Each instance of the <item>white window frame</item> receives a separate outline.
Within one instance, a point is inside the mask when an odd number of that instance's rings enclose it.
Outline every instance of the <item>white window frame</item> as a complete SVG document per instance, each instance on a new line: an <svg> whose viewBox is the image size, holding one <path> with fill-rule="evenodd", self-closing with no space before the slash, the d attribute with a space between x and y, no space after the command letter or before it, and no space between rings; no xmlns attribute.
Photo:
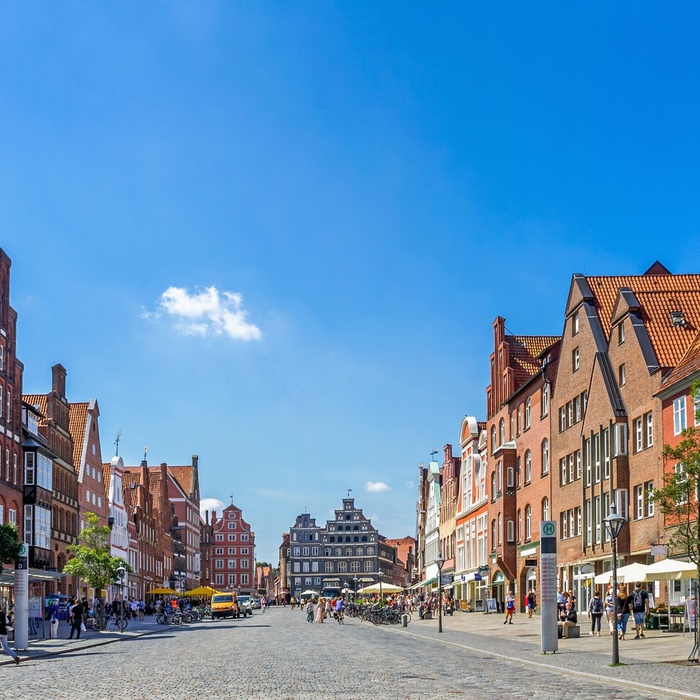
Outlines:
<svg viewBox="0 0 700 700"><path fill-rule="evenodd" d="M673 404L674 435L679 435L687 426L687 419L686 398L685 395L674 399Z"/></svg>

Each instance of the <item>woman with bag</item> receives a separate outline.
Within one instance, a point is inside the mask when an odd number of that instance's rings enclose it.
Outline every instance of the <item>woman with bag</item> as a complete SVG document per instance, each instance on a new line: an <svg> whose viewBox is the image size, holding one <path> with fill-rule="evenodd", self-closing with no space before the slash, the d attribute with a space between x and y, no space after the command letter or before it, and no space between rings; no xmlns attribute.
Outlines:
<svg viewBox="0 0 700 700"><path fill-rule="evenodd" d="M0 643L2 646L3 650L13 658L16 664L19 664L21 660L19 656L8 644L8 625L9 621L4 610L0 608Z"/></svg>

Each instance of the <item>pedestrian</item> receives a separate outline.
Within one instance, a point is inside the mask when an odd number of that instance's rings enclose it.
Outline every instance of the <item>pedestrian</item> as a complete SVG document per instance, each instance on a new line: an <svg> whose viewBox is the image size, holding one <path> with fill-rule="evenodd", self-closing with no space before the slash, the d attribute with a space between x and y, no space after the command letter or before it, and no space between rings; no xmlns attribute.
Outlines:
<svg viewBox="0 0 700 700"><path fill-rule="evenodd" d="M316 611L315 622L319 623L323 623L325 614L325 602L323 598L319 598L318 605L317 603Z"/></svg>
<svg viewBox="0 0 700 700"><path fill-rule="evenodd" d="M616 604L613 587L608 585L606 597L604 603L604 608L609 627L609 633L612 637L616 630L616 612L615 610Z"/></svg>
<svg viewBox="0 0 700 700"><path fill-rule="evenodd" d="M506 596L506 604L505 608L506 614L506 619L504 620L504 624L513 624L512 618L515 611L515 598L511 589Z"/></svg>
<svg viewBox="0 0 700 700"><path fill-rule="evenodd" d="M74 631L76 634L76 639L80 639L81 627L82 623L83 607L82 602L78 601L72 601L69 610L71 629L70 634L68 639L73 639Z"/></svg>
<svg viewBox="0 0 700 700"><path fill-rule="evenodd" d="M311 599L307 602L305 609L307 616L306 620L309 624L314 622L314 605Z"/></svg>
<svg viewBox="0 0 700 700"><path fill-rule="evenodd" d="M568 638L568 633L571 628L576 626L578 622L576 609L571 602L566 602L564 610L560 615L560 619L558 624L562 631L562 638Z"/></svg>
<svg viewBox="0 0 700 700"><path fill-rule="evenodd" d="M19 664L21 660L19 656L8 644L8 632L11 627L8 627L9 621L4 609L0 608L0 645L2 645L3 650L12 657L16 664Z"/></svg>
<svg viewBox="0 0 700 700"><path fill-rule="evenodd" d="M57 599L52 599L52 602L48 609L47 614L49 621L49 638L54 639L58 638L58 630L59 622L58 617L59 611L59 607Z"/></svg>
<svg viewBox="0 0 700 700"><path fill-rule="evenodd" d="M534 589L529 589L526 599L527 603L528 618L532 618L533 615L536 609L536 593Z"/></svg>
<svg viewBox="0 0 700 700"><path fill-rule="evenodd" d="M594 636L597 628L597 636L601 637L601 621L603 613L603 603L601 599L600 592L596 590L593 597L589 603L588 610L588 616L591 621L591 631L589 632L590 636Z"/></svg>
<svg viewBox="0 0 700 700"><path fill-rule="evenodd" d="M649 601L648 592L642 588L641 582L636 582L634 591L631 596L632 600L632 605L631 610L634 617L636 635L634 639L645 638L644 631L645 618L649 613Z"/></svg>
<svg viewBox="0 0 700 700"><path fill-rule="evenodd" d="M618 625L618 636L620 640L624 640L625 638L627 623L631 613L632 596L628 595L627 590L624 586L620 586L618 592L616 602Z"/></svg>

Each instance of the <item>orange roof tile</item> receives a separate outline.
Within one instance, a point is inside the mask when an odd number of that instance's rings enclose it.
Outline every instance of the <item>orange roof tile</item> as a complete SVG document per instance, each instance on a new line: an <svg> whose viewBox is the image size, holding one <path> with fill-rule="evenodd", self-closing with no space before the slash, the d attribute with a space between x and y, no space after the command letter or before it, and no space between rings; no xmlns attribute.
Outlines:
<svg viewBox="0 0 700 700"><path fill-rule="evenodd" d="M88 402L69 403L70 412L69 415L69 429L70 433L73 438L73 462L77 470L80 470L80 463L82 455L85 437L89 404Z"/></svg>
<svg viewBox="0 0 700 700"><path fill-rule="evenodd" d="M176 480L187 495L191 494L195 490L194 477L194 470L192 466L172 466L168 465L167 469Z"/></svg>
<svg viewBox="0 0 700 700"><path fill-rule="evenodd" d="M611 329L611 319L619 289L625 287L631 289L641 306L643 321L661 367L674 367L680 362L695 337L695 331L700 328L700 275L645 274L638 276L629 276L587 277L586 279L595 297L595 303L605 335L609 338ZM671 311L682 311L688 323L685 327L673 326L670 315Z"/></svg>
<svg viewBox="0 0 700 700"><path fill-rule="evenodd" d="M47 396L43 394L26 394L21 398L29 405L37 407L38 409L45 417L47 412Z"/></svg>
<svg viewBox="0 0 700 700"><path fill-rule="evenodd" d="M510 365L514 368L515 391L541 370L541 364L536 358L546 350L560 340L560 336L520 336L506 335L505 339L510 348Z"/></svg>
<svg viewBox="0 0 700 700"><path fill-rule="evenodd" d="M663 379L662 384L665 388L690 377L694 374L700 372L700 331L695 337L684 356L677 366Z"/></svg>

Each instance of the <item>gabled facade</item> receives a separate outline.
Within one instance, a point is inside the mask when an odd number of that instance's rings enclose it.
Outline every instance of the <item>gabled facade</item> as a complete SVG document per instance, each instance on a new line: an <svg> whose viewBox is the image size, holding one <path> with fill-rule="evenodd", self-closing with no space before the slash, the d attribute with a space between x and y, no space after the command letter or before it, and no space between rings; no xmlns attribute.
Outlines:
<svg viewBox="0 0 700 700"><path fill-rule="evenodd" d="M461 463L461 457L453 455L452 445L448 444L443 447L443 464L441 470L440 487L441 495L439 525L439 550L444 560L442 571L444 577L451 581L455 571L456 525L455 516L457 509Z"/></svg>
<svg viewBox="0 0 700 700"><path fill-rule="evenodd" d="M454 594L456 599L464 601L467 608L485 610L485 601L488 596L488 574L483 571L489 567L488 532L488 511L489 507L487 485L488 458L486 424L478 422L475 417L465 416L460 427L461 473L455 518L456 532L456 558L454 578Z"/></svg>
<svg viewBox="0 0 700 700"><path fill-rule="evenodd" d="M554 500L560 526L559 556L561 586L575 591L583 606L590 595L589 578L610 568L610 545L602 522L615 502L618 513L628 519L629 526L622 529L617 551L623 563L651 562L651 546L664 540L663 522L649 497L655 483L660 483L663 475L662 404L653 398L662 388L664 380L681 361L693 342L700 324L700 275L673 275L658 263L641 276L603 277L572 276L556 381L555 416L552 423L552 449L559 471L559 487ZM593 573L582 568L584 564L592 565Z"/></svg>
<svg viewBox="0 0 700 700"><path fill-rule="evenodd" d="M426 485L426 510L424 542L424 548L423 552L425 568L425 579L419 583L423 585L428 585L437 580L438 570L437 561L440 545L440 520L441 498L440 469L437 461L430 461L426 473L425 481Z"/></svg>
<svg viewBox="0 0 700 700"><path fill-rule="evenodd" d="M103 464L103 480L107 491L108 509L108 525L110 529L110 556L119 557L127 562L129 558L129 535L128 531L129 515L125 506L123 492L124 462L120 456L114 456L109 464Z"/></svg>
<svg viewBox="0 0 700 700"><path fill-rule="evenodd" d="M236 589L242 594L254 595L254 585L255 537L250 525L243 519L241 509L232 503L223 510L219 517L215 511L212 513L213 553L213 570L214 588L221 590L225 588Z"/></svg>

